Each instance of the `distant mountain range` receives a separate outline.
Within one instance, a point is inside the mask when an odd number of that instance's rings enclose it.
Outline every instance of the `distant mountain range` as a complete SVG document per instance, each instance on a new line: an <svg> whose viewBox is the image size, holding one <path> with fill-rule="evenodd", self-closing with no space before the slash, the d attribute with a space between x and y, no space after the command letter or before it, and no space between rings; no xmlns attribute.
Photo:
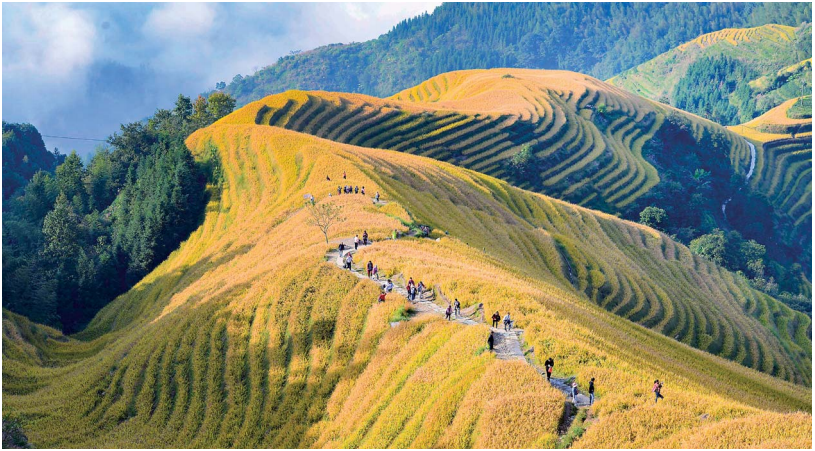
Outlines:
<svg viewBox="0 0 815 451"><path fill-rule="evenodd" d="M561 69L585 73L601 79L607 79L703 34L734 27L751 27L774 23L793 26L812 21L811 3L445 3L432 13L404 21L387 34L368 42L330 45L283 58L252 75L235 77L226 89L241 105L287 89L322 90L362 93L386 97L441 73L455 70L503 67Z"/></svg>

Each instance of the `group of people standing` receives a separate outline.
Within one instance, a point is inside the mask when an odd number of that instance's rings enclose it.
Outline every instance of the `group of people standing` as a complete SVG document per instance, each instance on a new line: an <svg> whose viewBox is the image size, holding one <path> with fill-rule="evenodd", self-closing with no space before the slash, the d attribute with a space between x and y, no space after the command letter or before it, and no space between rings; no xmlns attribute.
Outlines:
<svg viewBox="0 0 815 451"><path fill-rule="evenodd" d="M362 186L361 190L359 186L344 185L346 186L337 186L337 195L344 194L360 194L365 195L365 188L366 187Z"/></svg>
<svg viewBox="0 0 815 451"><path fill-rule="evenodd" d="M513 323L509 312L507 312L503 319L504 331L509 331L513 328ZM491 317L492 321L492 327L497 328L500 321L501 321L501 316L497 310Z"/></svg>
<svg viewBox="0 0 815 451"><path fill-rule="evenodd" d="M410 277L407 284L406 288L408 295L408 300L414 302L418 296L420 301L423 299L426 288L421 280L417 285L414 281L412 277Z"/></svg>
<svg viewBox="0 0 815 451"><path fill-rule="evenodd" d="M448 303L447 309L445 311L445 317L448 321L452 320L452 316L454 313L457 318L461 316L461 312L460 307L461 305L459 300L456 297L452 304Z"/></svg>

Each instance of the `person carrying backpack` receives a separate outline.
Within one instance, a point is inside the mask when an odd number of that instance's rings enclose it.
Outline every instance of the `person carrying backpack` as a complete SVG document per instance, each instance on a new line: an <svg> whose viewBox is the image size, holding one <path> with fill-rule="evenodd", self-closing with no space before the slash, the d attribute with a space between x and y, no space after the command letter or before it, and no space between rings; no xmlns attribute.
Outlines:
<svg viewBox="0 0 815 451"><path fill-rule="evenodd" d="M577 396L579 392L578 387L576 382L573 382L571 388L571 392L573 403L576 403L576 396Z"/></svg>
<svg viewBox="0 0 815 451"><path fill-rule="evenodd" d="M419 296L420 300L422 300L424 295L425 287L422 281L420 281L417 287L417 293Z"/></svg>
<svg viewBox="0 0 815 451"><path fill-rule="evenodd" d="M497 311L492 315L491 320L492 318L492 327L497 328L501 317L498 311Z"/></svg>
<svg viewBox="0 0 815 451"><path fill-rule="evenodd" d="M448 306L445 312L445 317L448 321L451 320L452 311L452 307L449 303Z"/></svg>
<svg viewBox="0 0 815 451"><path fill-rule="evenodd" d="M459 317L461 316L460 307L460 303L458 299L456 298L454 302L454 312L457 317Z"/></svg>
<svg viewBox="0 0 815 451"><path fill-rule="evenodd" d="M654 383L652 390L655 394L655 403L657 403L659 399L664 399L664 397L661 393L661 392L663 385L659 380L655 380Z"/></svg>
<svg viewBox="0 0 815 451"><path fill-rule="evenodd" d="M594 397L595 386L594 381L595 383L595 379L593 376L590 381L589 388L589 394L590 406L593 405Z"/></svg>
<svg viewBox="0 0 815 451"><path fill-rule="evenodd" d="M367 264L366 268L367 270L367 274L369 278L372 278L374 265L373 265L372 261L369 261Z"/></svg>
<svg viewBox="0 0 815 451"><path fill-rule="evenodd" d="M504 324L505 331L510 331L511 329L512 322L510 317L510 313L508 311L503 320Z"/></svg>
<svg viewBox="0 0 815 451"><path fill-rule="evenodd" d="M488 345L491 352L494 350L494 333L491 331L487 340Z"/></svg>

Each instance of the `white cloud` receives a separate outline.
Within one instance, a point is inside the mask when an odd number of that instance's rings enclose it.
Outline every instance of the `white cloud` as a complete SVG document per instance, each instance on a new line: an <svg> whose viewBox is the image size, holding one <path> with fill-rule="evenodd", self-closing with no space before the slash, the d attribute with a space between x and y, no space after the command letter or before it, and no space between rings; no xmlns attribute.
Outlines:
<svg viewBox="0 0 815 451"><path fill-rule="evenodd" d="M53 82L59 82L74 76L76 72L84 69L93 62L96 31L92 20L88 12L75 10L64 4L20 4L21 10L14 13L15 20L4 24L4 47L3 68L17 77L29 79L49 78Z"/></svg>
<svg viewBox="0 0 815 451"><path fill-rule="evenodd" d="M207 34L213 26L216 16L215 5L206 3L166 3L150 12L143 29L146 36L153 36L161 38L178 38L185 39L198 37Z"/></svg>

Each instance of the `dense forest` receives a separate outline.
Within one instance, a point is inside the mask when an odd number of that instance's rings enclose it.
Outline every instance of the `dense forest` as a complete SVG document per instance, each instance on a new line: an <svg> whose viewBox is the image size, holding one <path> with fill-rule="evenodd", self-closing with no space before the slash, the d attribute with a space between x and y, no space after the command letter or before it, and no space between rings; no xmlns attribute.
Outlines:
<svg viewBox="0 0 815 451"><path fill-rule="evenodd" d="M671 97L671 104L680 109L694 113L724 125L735 125L749 121L788 99L811 91L811 62L806 62L801 64L799 69L761 77L759 72L737 59L724 55L712 57L704 57L692 63L687 72L674 87Z"/></svg>
<svg viewBox="0 0 815 451"><path fill-rule="evenodd" d="M56 149L53 153L47 150L41 136L34 126L27 124L8 123L3 120L2 127L3 132L2 149L3 168L2 172L3 182L3 200L7 199L16 191L22 187L39 171L53 172L57 165L61 164L65 157Z"/></svg>
<svg viewBox="0 0 815 451"><path fill-rule="evenodd" d="M663 231L690 247L691 251L731 270L743 273L755 287L782 300L793 308L811 315L810 284L804 279L801 253L795 240L785 240L785 231L794 229L792 224L779 224L772 206L766 198L753 191L738 189L744 185L744 178L734 174L729 161L721 151L729 146L724 135L704 132L698 142L694 137L692 125L680 115L669 115L660 129L643 147L643 156L656 167L660 175L660 182L645 195L630 204L622 216ZM727 209L729 220L741 226L733 231L721 213L721 204L730 198ZM804 260L803 264L810 268L812 262Z"/></svg>
<svg viewBox="0 0 815 451"><path fill-rule="evenodd" d="M564 69L588 74L603 79L635 66L699 35L729 27L746 27L774 23L793 25L811 21L811 3L449 3L444 3L433 12L401 22L388 33L376 39L362 43L334 44L282 58L251 76L236 75L226 89L241 105L268 95L290 89L315 89L387 96L443 72L463 69L505 67Z"/></svg>
<svg viewBox="0 0 815 451"><path fill-rule="evenodd" d="M146 121L121 125L121 131L108 138L108 146L98 149L86 166L74 151L52 173L45 169L36 172L28 183L19 189L4 203L3 222L3 307L26 316L37 322L58 327L67 333L79 331L100 308L128 289L168 256L199 223L203 212L208 171L196 164L183 140L198 128L205 127L234 109L235 100L222 93L215 93L208 98L200 97L195 101L180 95L173 110L160 109ZM4 130L26 130L37 136L36 142L41 143L41 138L33 125L4 124ZM5 157L7 151L5 138L2 149Z"/></svg>

